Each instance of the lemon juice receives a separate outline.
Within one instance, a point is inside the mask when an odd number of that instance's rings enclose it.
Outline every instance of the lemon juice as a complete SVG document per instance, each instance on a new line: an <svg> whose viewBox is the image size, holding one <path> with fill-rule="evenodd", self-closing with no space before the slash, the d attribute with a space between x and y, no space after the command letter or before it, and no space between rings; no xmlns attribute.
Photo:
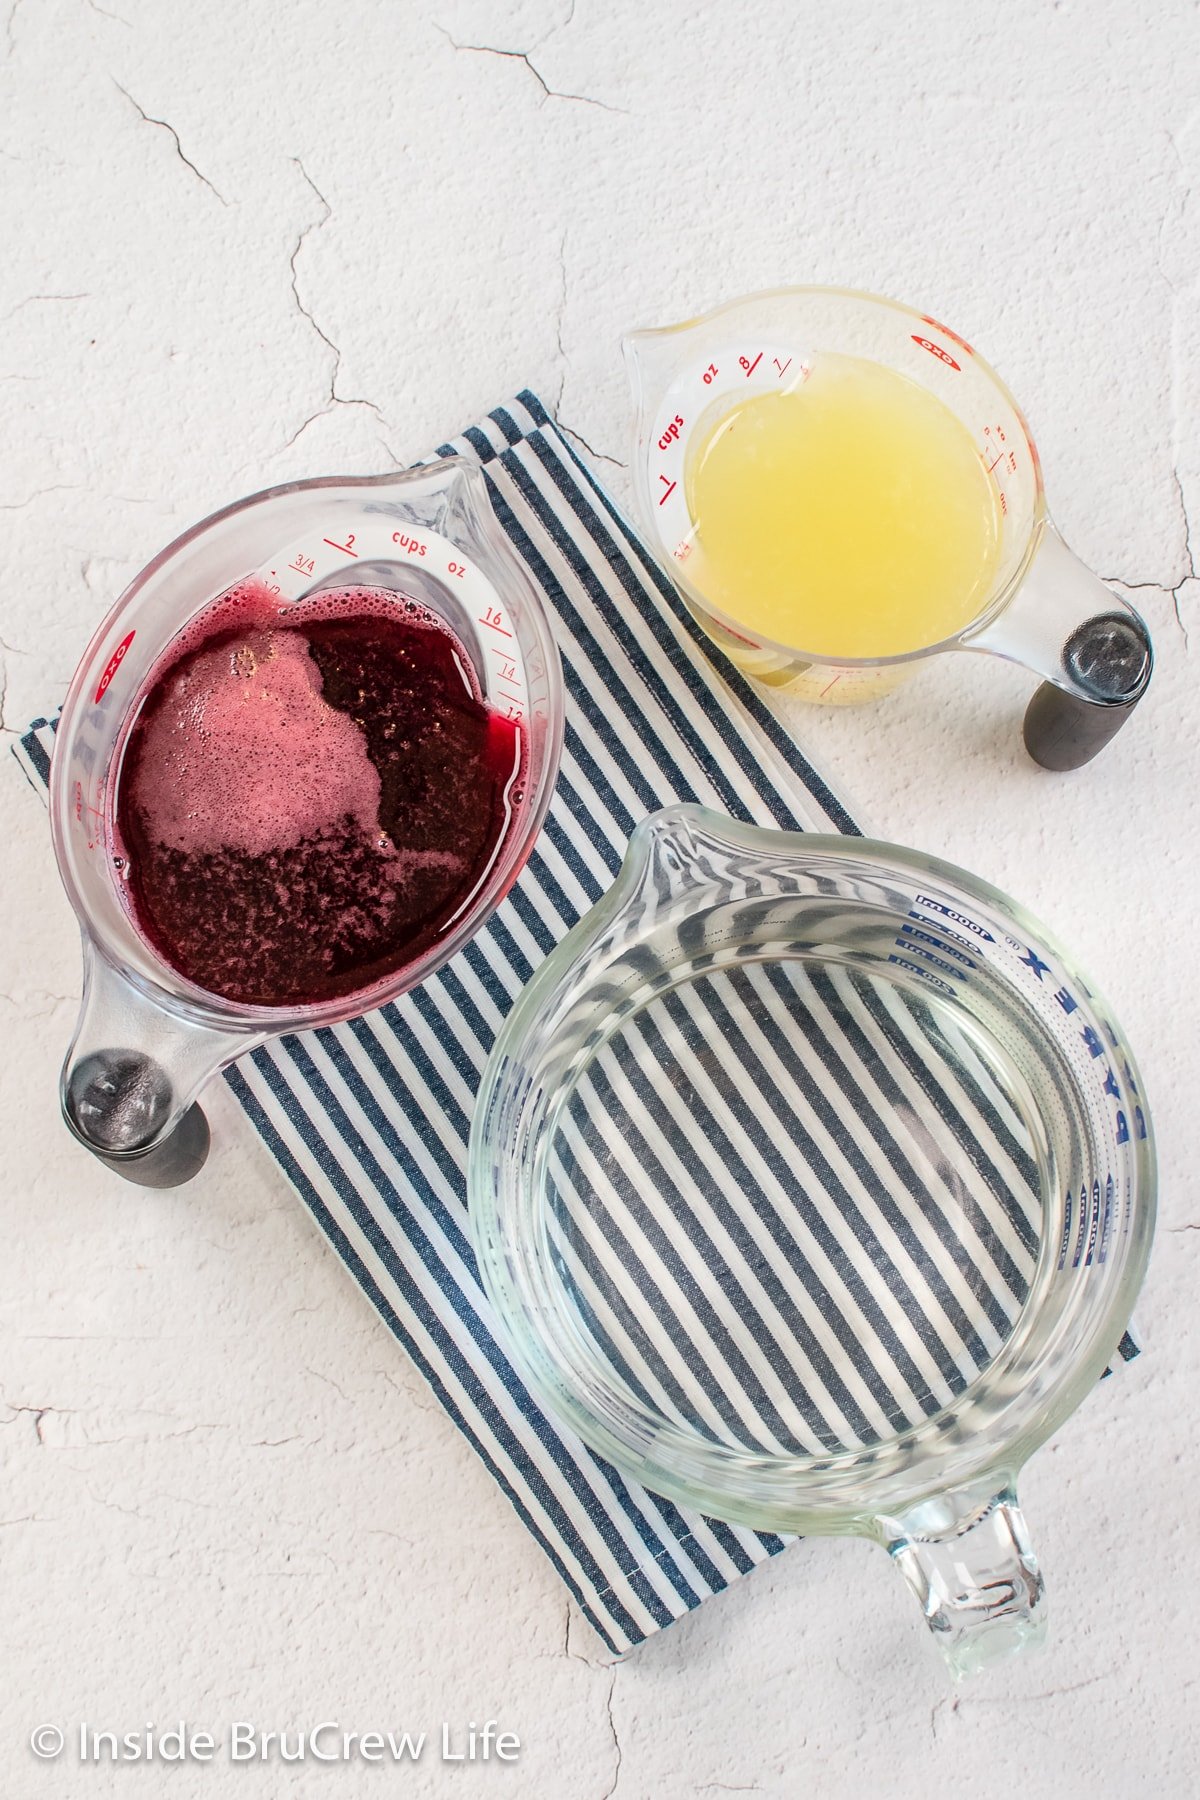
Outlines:
<svg viewBox="0 0 1200 1800"><path fill-rule="evenodd" d="M693 530L689 573L699 589L734 625L777 644L836 660L894 656L932 646L962 629L983 608L999 558L1001 520L995 489L968 429L947 406L915 382L880 363L830 352L815 359L802 380L786 390L748 397L725 412L692 448L684 478Z"/></svg>

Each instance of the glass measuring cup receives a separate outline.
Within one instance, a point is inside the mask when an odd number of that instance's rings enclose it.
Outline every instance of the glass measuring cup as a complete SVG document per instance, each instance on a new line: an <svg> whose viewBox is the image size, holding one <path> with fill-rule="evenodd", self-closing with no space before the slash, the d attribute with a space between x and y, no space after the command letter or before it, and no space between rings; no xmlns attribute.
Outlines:
<svg viewBox="0 0 1200 1800"><path fill-rule="evenodd" d="M962 870L890 844L761 830L685 804L654 813L635 830L615 885L540 966L499 1034L479 1092L468 1154L469 1207L481 1274L520 1371L545 1406L603 1456L655 1493L760 1531L866 1536L890 1550L956 1676L1007 1655L1044 1632L1044 1587L1015 1491L1023 1462L1072 1413L1115 1353L1146 1266L1156 1205L1154 1148L1135 1064L1108 1006L1045 929L1007 897Z"/></svg>
<svg viewBox="0 0 1200 1800"><path fill-rule="evenodd" d="M1153 666L1149 634L1141 617L1080 562L1063 542L1047 511L1038 453L1023 414L998 376L961 337L925 314L868 293L798 286L751 295L676 326L631 332L623 341L635 406L634 483L640 521L661 562L699 623L736 665L764 684L824 704L855 704L889 692L926 657L950 650L985 652L1021 664L1044 678L1026 713L1023 739L1032 758L1051 770L1079 767L1108 742L1145 691ZM794 387L820 353L838 353L882 363L934 394L967 426L996 490L1001 522L1000 554L993 580L976 617L949 638L903 654L836 661L758 636L724 612L701 590L689 567L695 535L684 480L690 452L737 400Z"/></svg>
<svg viewBox="0 0 1200 1800"><path fill-rule="evenodd" d="M466 458L450 458L399 475L301 481L252 495L212 515L170 544L134 579L95 634L72 681L57 731L50 777L51 824L60 873L81 927L84 967L83 1007L61 1076L63 1118L75 1136L111 1168L143 1185L168 1186L191 1178L208 1154L208 1128L195 1097L211 1076L238 1055L285 1031L329 1025L395 998L430 974L474 935L507 892L528 856L546 813L557 771L563 728L562 670L545 608L492 513L482 470ZM274 1007L237 1004L196 986L167 964L135 929L121 895L110 849L110 827L123 749L143 685L171 641L212 598L253 574L285 602L322 588L365 585L417 601L444 619L470 658L484 701L518 723L523 759L509 793L510 823L482 880L458 915L426 951L373 986L321 1004Z"/></svg>

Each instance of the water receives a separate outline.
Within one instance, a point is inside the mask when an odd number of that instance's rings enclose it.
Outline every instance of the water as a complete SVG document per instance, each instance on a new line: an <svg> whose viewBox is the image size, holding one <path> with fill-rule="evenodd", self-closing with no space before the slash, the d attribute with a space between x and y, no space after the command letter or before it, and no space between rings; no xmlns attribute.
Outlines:
<svg viewBox="0 0 1200 1800"><path fill-rule="evenodd" d="M987 1367L1013 1329L1032 1280L1043 1228L1042 1177L1028 1088L1004 1050L975 1029L959 1007L881 973L879 963L780 953L714 967L681 966L672 985L649 996L579 1068L556 1105L545 1165L546 1219L561 1311L560 1325L598 1372L602 1385L665 1422L735 1451L793 1456L879 1443L949 1406Z"/></svg>

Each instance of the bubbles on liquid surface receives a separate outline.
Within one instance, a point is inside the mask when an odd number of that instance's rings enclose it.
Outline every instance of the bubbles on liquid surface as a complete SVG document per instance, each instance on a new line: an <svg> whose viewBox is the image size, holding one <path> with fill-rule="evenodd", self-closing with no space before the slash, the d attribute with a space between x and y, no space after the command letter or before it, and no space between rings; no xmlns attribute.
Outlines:
<svg viewBox="0 0 1200 1800"><path fill-rule="evenodd" d="M138 799L148 833L161 845L193 853L229 848L259 856L329 829L348 816L368 832L378 823L379 775L369 759L363 730L351 717L327 704L306 639L297 631L255 628L250 639L219 640L177 664L160 683L143 717Z"/></svg>

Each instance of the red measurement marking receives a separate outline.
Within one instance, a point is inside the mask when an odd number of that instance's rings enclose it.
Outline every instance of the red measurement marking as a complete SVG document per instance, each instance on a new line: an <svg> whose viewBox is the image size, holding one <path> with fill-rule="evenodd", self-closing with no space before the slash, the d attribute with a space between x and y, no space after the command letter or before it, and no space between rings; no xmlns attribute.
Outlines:
<svg viewBox="0 0 1200 1800"><path fill-rule="evenodd" d="M774 358L773 361L780 377L782 377L786 370L790 365L792 359L790 356L785 363L781 364L778 358Z"/></svg>
<svg viewBox="0 0 1200 1800"><path fill-rule="evenodd" d="M1000 452L991 463L987 464L987 473L992 473L997 465L1003 460L1003 452Z"/></svg>
<svg viewBox="0 0 1200 1800"><path fill-rule="evenodd" d="M425 557L426 553L426 545L412 534L397 531L392 534L392 542L398 546L403 551L407 551L413 556Z"/></svg>
<svg viewBox="0 0 1200 1800"><path fill-rule="evenodd" d="M346 542L343 544L325 537L322 541L328 545L351 556L355 556L355 534L348 534Z"/></svg>
<svg viewBox="0 0 1200 1800"><path fill-rule="evenodd" d="M488 626L499 634L511 639L513 634L500 623L503 614L496 608L489 607L483 616L478 619L478 624Z"/></svg>
<svg viewBox="0 0 1200 1800"><path fill-rule="evenodd" d="M660 481L667 484L664 491L659 497L658 503L661 507L666 501L675 490L678 482L672 481L668 482L668 478L664 475L659 476Z"/></svg>
<svg viewBox="0 0 1200 1800"><path fill-rule="evenodd" d="M739 362L742 367L747 378L752 375L762 358L762 353L760 352L751 364L747 364L744 358L739 358Z"/></svg>
<svg viewBox="0 0 1200 1800"><path fill-rule="evenodd" d="M498 681L514 681L518 678L516 666L508 654L493 646L493 653L497 655L501 662L501 666L498 677Z"/></svg>
<svg viewBox="0 0 1200 1800"><path fill-rule="evenodd" d="M945 350L928 339L912 333L912 341L955 370L960 371L961 365Z"/></svg>
<svg viewBox="0 0 1200 1800"><path fill-rule="evenodd" d="M288 566L295 571L306 574L313 574L315 567L314 559L299 553Z"/></svg>
<svg viewBox="0 0 1200 1800"><path fill-rule="evenodd" d="M680 561L685 561L692 552L693 547L690 541L685 539L678 544L673 552L673 556Z"/></svg>
<svg viewBox="0 0 1200 1800"><path fill-rule="evenodd" d="M524 697L519 691L512 691L501 689L505 693L505 697L518 702L523 701Z"/></svg>
<svg viewBox="0 0 1200 1800"><path fill-rule="evenodd" d="M716 378L718 371L717 367L710 363L703 373L702 379L706 385L711 385L712 381Z"/></svg>
<svg viewBox="0 0 1200 1800"><path fill-rule="evenodd" d="M820 692L820 698L822 698L831 691L831 690L842 678L842 673L838 672L833 678Z"/></svg>
<svg viewBox="0 0 1200 1800"><path fill-rule="evenodd" d="M129 632L112 654L103 672L94 696L94 704L98 704L103 698L118 668L135 636L135 629Z"/></svg>

